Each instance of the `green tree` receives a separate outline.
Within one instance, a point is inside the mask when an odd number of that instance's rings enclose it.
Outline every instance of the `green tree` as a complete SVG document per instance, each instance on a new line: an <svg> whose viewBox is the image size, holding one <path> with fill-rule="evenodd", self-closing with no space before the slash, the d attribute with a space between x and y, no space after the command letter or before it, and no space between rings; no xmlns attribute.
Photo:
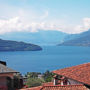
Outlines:
<svg viewBox="0 0 90 90"><path fill-rule="evenodd" d="M38 72L29 72L24 76L28 76L26 77L28 78L26 84L28 87L33 87L42 85L42 83L47 82L51 82L53 78L53 75L55 74L51 73L48 69L46 72L42 74ZM40 74L44 77L40 78L38 78L38 74L39 76Z"/></svg>
<svg viewBox="0 0 90 90"><path fill-rule="evenodd" d="M26 76L29 78L34 78L39 77L37 76L42 73L38 72L28 72Z"/></svg>
<svg viewBox="0 0 90 90"><path fill-rule="evenodd" d="M43 77L46 83L47 82L51 82L53 78L53 75L55 74L51 73L48 69L43 75Z"/></svg>
<svg viewBox="0 0 90 90"><path fill-rule="evenodd" d="M26 85L29 87L33 87L42 85L42 83L46 82L42 79L36 78L28 78L27 81Z"/></svg>

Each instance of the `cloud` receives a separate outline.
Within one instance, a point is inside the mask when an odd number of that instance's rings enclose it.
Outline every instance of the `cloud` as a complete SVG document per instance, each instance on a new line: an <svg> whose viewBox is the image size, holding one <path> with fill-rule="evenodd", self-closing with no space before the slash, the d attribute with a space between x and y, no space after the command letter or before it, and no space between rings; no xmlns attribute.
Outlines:
<svg viewBox="0 0 90 90"><path fill-rule="evenodd" d="M45 3L39 4L41 3L38 3L34 4L33 0L30 1L32 2L27 2L30 0L13 0L15 1L11 0L10 1L8 0L6 1L2 0L0 3L0 34L2 34L10 32L37 32L39 29L44 30L55 30L64 32L69 33L80 33L89 29L90 29L90 18L82 18L82 24L74 25L78 23L76 22L81 22L79 21L80 17L79 19L75 20L77 18L69 17L71 16L67 13L65 14L62 9L58 10L59 9L52 8L48 6L47 7L43 5L41 5ZM74 20L76 21L73 23L71 23L72 19L74 22ZM78 16L74 16L76 17L78 18ZM43 0L39 0L41 1Z"/></svg>
<svg viewBox="0 0 90 90"><path fill-rule="evenodd" d="M90 29L90 18L83 18L82 23L82 25L77 25L73 30L75 31L72 33L80 33L86 31Z"/></svg>
<svg viewBox="0 0 90 90"><path fill-rule="evenodd" d="M2 34L12 32L37 32L39 30L55 30L64 32L69 33L75 34L76 33L80 33L88 30L89 28L90 30L90 18L84 18L82 19L82 23L83 24L79 25L74 26L76 25L70 25L68 21L68 23L62 22L64 21L57 19L59 20L55 19L47 19L50 18L49 11L47 10L45 11L44 9L44 14L41 13L39 14L36 12L32 10L28 11L29 10L19 9L18 11L16 10L14 14L14 16L11 12L10 14L11 11L8 13L12 16L7 15L9 16L8 18L0 17L0 34ZM16 16L15 14L16 12ZM5 17L7 17L6 15Z"/></svg>
<svg viewBox="0 0 90 90"><path fill-rule="evenodd" d="M16 17L8 20L0 20L0 33L10 32L15 30L16 29L17 31L17 25L19 21L19 19L20 18Z"/></svg>
<svg viewBox="0 0 90 90"><path fill-rule="evenodd" d="M90 27L90 18L84 18L83 20L84 24L84 28L87 29L89 29Z"/></svg>
<svg viewBox="0 0 90 90"><path fill-rule="evenodd" d="M8 33L9 32L36 32L41 29L42 30L57 30L55 25L53 23L41 22L28 22L28 23L23 21L22 18L18 17L13 17L15 18L12 18L4 20L0 20L0 34Z"/></svg>
<svg viewBox="0 0 90 90"><path fill-rule="evenodd" d="M66 26L66 23L63 27L62 25L62 28L59 30L70 34L76 34L84 32L89 30L90 28L90 18L83 18L82 21L82 23L78 25L73 25L67 24Z"/></svg>
<svg viewBox="0 0 90 90"><path fill-rule="evenodd" d="M30 25L23 23L19 17L13 17L15 18L11 18L7 20L0 20L0 34L3 34L9 32L16 32L27 31L29 29Z"/></svg>

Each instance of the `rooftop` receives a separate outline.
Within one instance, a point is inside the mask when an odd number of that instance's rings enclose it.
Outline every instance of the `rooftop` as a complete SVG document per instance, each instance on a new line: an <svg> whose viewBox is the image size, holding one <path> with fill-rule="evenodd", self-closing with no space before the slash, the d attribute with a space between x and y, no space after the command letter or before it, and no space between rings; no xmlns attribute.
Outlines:
<svg viewBox="0 0 90 90"><path fill-rule="evenodd" d="M41 84L44 86L50 85L53 85L53 82L47 82L45 83Z"/></svg>
<svg viewBox="0 0 90 90"><path fill-rule="evenodd" d="M16 73L18 72L14 70L9 68L6 66L2 64L0 64L0 74L5 73Z"/></svg>
<svg viewBox="0 0 90 90"><path fill-rule="evenodd" d="M82 85L67 85L63 86L57 85L53 86L55 85L49 86L51 85L47 86L42 86L44 87L39 90L89 90L89 89Z"/></svg>
<svg viewBox="0 0 90 90"><path fill-rule="evenodd" d="M38 86L36 87L29 88L21 89L19 90L41 90L42 86Z"/></svg>
<svg viewBox="0 0 90 90"><path fill-rule="evenodd" d="M62 85L64 86L58 85L44 85L46 86L41 86L29 88L21 89L19 90L90 90L88 88L83 85Z"/></svg>
<svg viewBox="0 0 90 90"><path fill-rule="evenodd" d="M73 79L83 83L86 84L90 85L90 63L85 63L87 64L83 64L79 65L66 68L58 70L52 71L52 72L57 74L60 75L65 76L65 77Z"/></svg>

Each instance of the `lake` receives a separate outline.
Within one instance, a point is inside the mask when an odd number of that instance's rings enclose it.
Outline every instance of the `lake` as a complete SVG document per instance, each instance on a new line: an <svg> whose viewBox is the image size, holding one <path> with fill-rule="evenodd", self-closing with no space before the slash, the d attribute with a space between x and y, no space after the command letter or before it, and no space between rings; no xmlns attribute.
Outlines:
<svg viewBox="0 0 90 90"><path fill-rule="evenodd" d="M42 51L23 51L7 52L0 52L0 60L6 61L8 66L9 67L24 74L28 72L45 72L47 70L54 70L62 68L69 67L71 66L85 63L90 62L90 47L82 47L66 46L45 46Z"/></svg>

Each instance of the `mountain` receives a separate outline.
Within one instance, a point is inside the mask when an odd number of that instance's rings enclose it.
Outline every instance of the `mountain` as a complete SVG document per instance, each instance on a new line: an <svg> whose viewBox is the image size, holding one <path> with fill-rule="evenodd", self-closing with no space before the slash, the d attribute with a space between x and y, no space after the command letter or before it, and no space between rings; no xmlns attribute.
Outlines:
<svg viewBox="0 0 90 90"><path fill-rule="evenodd" d="M89 34L90 34L90 30L77 34L69 34L64 38L64 42L67 41L79 38L86 36Z"/></svg>
<svg viewBox="0 0 90 90"><path fill-rule="evenodd" d="M69 34L67 34L59 31L52 30L54 31L50 30L46 30L48 31L42 30L37 31L39 32L18 32L8 33L0 35L0 38L7 40L24 41L22 42L24 42L36 44L41 46L42 45L56 45L63 42L65 37Z"/></svg>
<svg viewBox="0 0 90 90"><path fill-rule="evenodd" d="M77 35L79 36L75 38L74 39L66 41L63 43L58 45L71 46L90 46L90 30L87 31Z"/></svg>
<svg viewBox="0 0 90 90"><path fill-rule="evenodd" d="M32 44L22 42L12 41L8 40L4 40L0 39L0 51L33 51L42 50L42 48L40 46Z"/></svg>
<svg viewBox="0 0 90 90"><path fill-rule="evenodd" d="M47 46L50 45L81 45L84 39L82 41L82 37L83 38L89 37L90 33L90 30L87 31L79 34L68 34L60 31L52 30L39 30L36 32L16 32L1 34L0 37L2 39L9 40L20 41L18 42L22 41L27 43L31 43L42 46L47 45ZM86 41L85 39L84 43Z"/></svg>

